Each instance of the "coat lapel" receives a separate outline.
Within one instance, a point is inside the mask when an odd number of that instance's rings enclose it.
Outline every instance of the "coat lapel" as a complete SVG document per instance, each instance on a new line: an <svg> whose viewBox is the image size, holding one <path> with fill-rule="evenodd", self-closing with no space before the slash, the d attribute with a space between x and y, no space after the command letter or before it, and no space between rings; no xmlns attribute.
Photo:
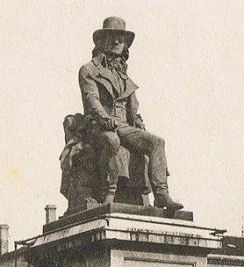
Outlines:
<svg viewBox="0 0 244 267"><path fill-rule="evenodd" d="M126 88L124 92L118 99L119 100L125 98L126 98L130 95L137 89L140 88L128 77L125 81L125 88Z"/></svg>
<svg viewBox="0 0 244 267"><path fill-rule="evenodd" d="M107 80L102 77L96 76L92 76L92 79L98 82L98 83L103 85L113 98L114 98L114 94L112 84Z"/></svg>
<svg viewBox="0 0 244 267"><path fill-rule="evenodd" d="M119 83L116 79L111 71L107 68L105 58L106 57L102 54L97 55L99 56L93 58L92 60L94 64L97 71L96 74L95 78L94 76L93 78L99 82L102 83L112 96L114 96L113 91L113 87L119 94L120 90Z"/></svg>
<svg viewBox="0 0 244 267"><path fill-rule="evenodd" d="M96 57L95 56L92 60L95 65L96 70L95 75L91 75L93 79L102 84L107 90L111 95L114 99L114 95L113 88L117 91L118 95L120 91L120 86L118 81L114 76L112 72L105 66L103 66L102 62L105 58L103 54L101 54ZM117 99L119 100L125 98L126 98L135 91L138 87L131 79L126 76L125 83L125 90L123 94Z"/></svg>
<svg viewBox="0 0 244 267"><path fill-rule="evenodd" d="M100 70L100 74L103 78L107 80L111 83L113 87L119 95L120 90L120 86L118 81L115 76L110 69L106 68L105 68L101 66Z"/></svg>

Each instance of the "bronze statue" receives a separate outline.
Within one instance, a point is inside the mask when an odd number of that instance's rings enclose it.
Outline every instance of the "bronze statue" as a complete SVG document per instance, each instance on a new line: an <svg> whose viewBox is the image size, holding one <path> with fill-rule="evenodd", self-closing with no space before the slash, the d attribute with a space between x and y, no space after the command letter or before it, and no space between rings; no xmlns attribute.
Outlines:
<svg viewBox="0 0 244 267"><path fill-rule="evenodd" d="M131 176L128 172L129 165L133 165L136 170L144 169L140 175L134 175L138 177L137 182L142 184L141 188L150 193L150 184L155 198L154 206L164 208L175 210L183 209L183 205L172 200L168 192L167 178L168 174L164 140L146 131L141 116L137 114L138 106L138 102L135 93L138 87L128 76L127 71L127 60L129 56L129 49L134 39L134 33L126 30L125 23L123 19L116 17L110 17L104 20L103 28L94 32L93 37L95 47L92 52L93 56L92 60L87 64L82 66L79 72L79 81L82 97L84 109L84 115L77 115L72 117L66 128L66 147L61 156L61 161L63 165L67 164L67 160L66 154L71 153L68 148L70 139L77 135L76 141L70 141L78 145L85 156L91 158L78 161L79 166L83 164L83 169L89 169L88 162L96 175L91 186L92 190L96 189L99 184L100 197L99 201L104 204L113 202L116 192L118 184L118 178ZM136 160L130 163L128 159L128 155L136 155ZM67 191L67 180L61 189L61 193ZM72 123L76 125L75 130L70 134L68 129L72 129ZM85 146L89 147L90 152L86 152ZM63 176L67 168L63 167ZM90 195L96 195L96 193L90 191ZM69 118L66 119L66 125ZM148 183L148 176L150 183Z"/></svg>

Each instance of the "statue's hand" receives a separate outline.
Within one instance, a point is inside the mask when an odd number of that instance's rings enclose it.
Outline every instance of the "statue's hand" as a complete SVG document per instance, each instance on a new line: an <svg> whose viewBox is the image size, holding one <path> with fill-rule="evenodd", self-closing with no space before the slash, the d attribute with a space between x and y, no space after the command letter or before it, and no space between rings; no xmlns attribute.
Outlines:
<svg viewBox="0 0 244 267"><path fill-rule="evenodd" d="M145 129L145 123L144 125L143 120L140 114L137 114L135 120L135 127L138 128L146 130Z"/></svg>
<svg viewBox="0 0 244 267"><path fill-rule="evenodd" d="M104 118L100 120L100 124L102 129L106 131L115 131L118 125L117 121L113 118Z"/></svg>

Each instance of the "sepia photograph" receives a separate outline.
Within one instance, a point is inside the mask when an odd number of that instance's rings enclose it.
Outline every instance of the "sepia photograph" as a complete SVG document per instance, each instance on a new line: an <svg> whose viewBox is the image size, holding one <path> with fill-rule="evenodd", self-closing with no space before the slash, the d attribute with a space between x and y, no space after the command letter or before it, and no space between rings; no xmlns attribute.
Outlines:
<svg viewBox="0 0 244 267"><path fill-rule="evenodd" d="M0 137L0 267L121 267L163 267L192 266L197 267L244 266L244 61L244 0L70 0L0 0L0 122L1 126Z"/></svg>

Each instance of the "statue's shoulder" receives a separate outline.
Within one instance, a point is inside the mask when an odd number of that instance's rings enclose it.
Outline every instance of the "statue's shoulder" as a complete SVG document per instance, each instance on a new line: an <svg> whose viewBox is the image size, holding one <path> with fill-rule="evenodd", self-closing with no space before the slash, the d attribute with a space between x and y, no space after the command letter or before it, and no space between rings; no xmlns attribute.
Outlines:
<svg viewBox="0 0 244 267"><path fill-rule="evenodd" d="M96 77L99 72L101 67L102 61L103 59L104 61L104 55L100 54L95 57L92 58L92 60L85 64L81 66L79 73L79 75L83 75L81 76L86 77L88 75L92 76L90 77Z"/></svg>
<svg viewBox="0 0 244 267"><path fill-rule="evenodd" d="M91 61L81 66L80 70L79 71L79 76L81 76L85 77L89 75L89 73L92 77L96 72L96 67L92 60Z"/></svg>

